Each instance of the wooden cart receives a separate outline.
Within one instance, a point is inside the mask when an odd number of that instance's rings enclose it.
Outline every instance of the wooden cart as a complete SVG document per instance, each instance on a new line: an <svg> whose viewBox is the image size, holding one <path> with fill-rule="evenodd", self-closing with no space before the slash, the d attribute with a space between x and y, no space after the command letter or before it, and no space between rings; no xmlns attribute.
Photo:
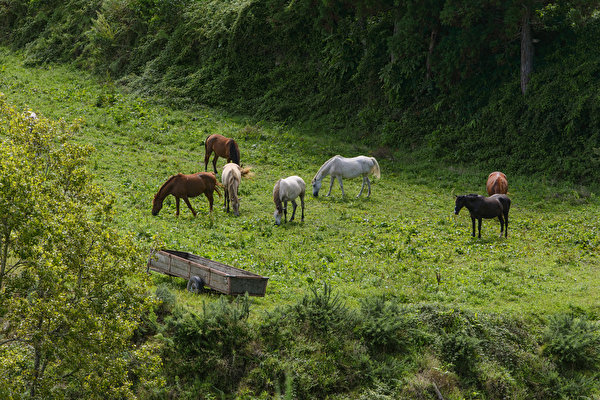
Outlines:
<svg viewBox="0 0 600 400"><path fill-rule="evenodd" d="M147 269L173 276L180 277L188 280L188 290L201 291L206 286L216 291L230 295L242 295L246 293L252 296L264 296L268 278L237 268L185 252L170 250L160 250L149 257Z"/></svg>

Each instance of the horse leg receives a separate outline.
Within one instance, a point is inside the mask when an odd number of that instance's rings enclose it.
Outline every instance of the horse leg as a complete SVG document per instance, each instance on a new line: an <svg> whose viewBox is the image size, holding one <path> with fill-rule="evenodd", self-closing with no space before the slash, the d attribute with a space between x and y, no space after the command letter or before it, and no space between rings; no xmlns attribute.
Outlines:
<svg viewBox="0 0 600 400"><path fill-rule="evenodd" d="M344 191L342 180L342 176L341 175L337 177L339 182L342 194L342 198L343 197L345 196Z"/></svg>
<svg viewBox="0 0 600 400"><path fill-rule="evenodd" d="M472 217L472 237L475 237L475 219L476 218Z"/></svg>
<svg viewBox="0 0 600 400"><path fill-rule="evenodd" d="M179 216L179 212L180 198L178 197L176 197L176 216Z"/></svg>
<svg viewBox="0 0 600 400"><path fill-rule="evenodd" d="M332 175L331 177L330 186L329 191L327 195L328 198L331 194L332 189L335 179Z"/></svg>
<svg viewBox="0 0 600 400"><path fill-rule="evenodd" d="M207 170L207 166L209 162L210 158L211 153L212 155L212 150L207 149L206 152L204 161L205 163L205 173Z"/></svg>
<svg viewBox="0 0 600 400"><path fill-rule="evenodd" d="M371 188L370 181L367 175L366 180L368 187L368 192L367 197L370 197L371 192Z"/></svg>
<svg viewBox="0 0 600 400"><path fill-rule="evenodd" d="M197 213L196 212L193 208L187 196L183 198L188 207L192 213L194 217L195 217Z"/></svg>
<svg viewBox="0 0 600 400"><path fill-rule="evenodd" d="M290 219L290 222L294 220L295 216L296 208L297 208L297 204L295 200L292 200L291 202L293 207L293 211L292 215Z"/></svg>
<svg viewBox="0 0 600 400"><path fill-rule="evenodd" d="M212 162L215 173L216 175L217 173L217 169L216 167L218 156L216 152Z"/></svg>
<svg viewBox="0 0 600 400"><path fill-rule="evenodd" d="M504 219L501 213L499 216L498 214L498 218L500 222L501 228L500 237L502 237L503 236L505 223Z"/></svg>
<svg viewBox="0 0 600 400"><path fill-rule="evenodd" d="M212 216L213 207L213 203L214 201L213 193L211 192L205 192L205 195L209 202L209 211Z"/></svg>
<svg viewBox="0 0 600 400"><path fill-rule="evenodd" d="M301 202L301 206L302 212L301 221L304 221L304 206L305 208L304 199L304 195L302 195L300 196Z"/></svg>
<svg viewBox="0 0 600 400"><path fill-rule="evenodd" d="M229 187L225 186L224 191L224 208L223 208L228 214L229 212L229 203L228 188Z"/></svg>
<svg viewBox="0 0 600 400"><path fill-rule="evenodd" d="M284 205L283 209L284 213L284 222L287 223L287 201L284 201Z"/></svg>
<svg viewBox="0 0 600 400"><path fill-rule="evenodd" d="M508 216L508 212L504 215L505 233L505 238L507 238L508 230L508 220L509 222Z"/></svg>
<svg viewBox="0 0 600 400"><path fill-rule="evenodd" d="M478 218L478 238L481 238L481 232L482 218L480 218L482 217Z"/></svg>
<svg viewBox="0 0 600 400"><path fill-rule="evenodd" d="M365 184L365 180L366 176L363 176L362 185L358 195L356 196L359 197L360 197L363 191Z"/></svg>

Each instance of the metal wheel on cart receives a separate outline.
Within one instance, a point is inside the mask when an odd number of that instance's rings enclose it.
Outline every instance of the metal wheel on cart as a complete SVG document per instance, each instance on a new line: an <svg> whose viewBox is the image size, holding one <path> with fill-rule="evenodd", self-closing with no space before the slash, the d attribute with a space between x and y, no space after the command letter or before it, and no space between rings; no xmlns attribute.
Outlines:
<svg viewBox="0 0 600 400"><path fill-rule="evenodd" d="M189 280L187 286L187 290L193 293L202 293L204 290L204 281L200 277L193 275Z"/></svg>

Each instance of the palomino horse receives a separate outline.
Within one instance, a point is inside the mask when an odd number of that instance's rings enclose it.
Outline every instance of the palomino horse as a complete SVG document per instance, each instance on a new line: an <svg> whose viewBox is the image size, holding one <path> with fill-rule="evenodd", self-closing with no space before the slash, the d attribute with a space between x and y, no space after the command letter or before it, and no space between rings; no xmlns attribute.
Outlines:
<svg viewBox="0 0 600 400"><path fill-rule="evenodd" d="M489 196L491 196L494 194L507 194L508 190L508 184L507 179L504 173L498 171L490 173L486 185L486 190Z"/></svg>
<svg viewBox="0 0 600 400"><path fill-rule="evenodd" d="M221 180L224 187L224 210L229 213L230 209L230 202L235 216L239 216L239 205L238 190L242 175L243 176L249 176L251 173L250 168L242 168L238 165L234 163L229 163L224 166L222 173Z"/></svg>
<svg viewBox="0 0 600 400"><path fill-rule="evenodd" d="M176 199L176 215L179 216L179 205L182 197L194 216L197 214L188 200L189 197L195 197L204 193L208 200L211 214L213 207L213 191L222 196L218 189L219 184L214 174L206 172L199 173L186 175L182 174L173 175L164 183L158 191L153 200L152 215L156 216L162 208L164 199L169 195L173 195Z"/></svg>
<svg viewBox="0 0 600 400"><path fill-rule="evenodd" d="M360 156L352 158L345 158L339 155L335 155L323 164L315 176L312 181L313 191L313 196L317 197L324 177L331 174L330 188L327 196L330 196L335 178L337 178L342 192L343 197L344 193L342 178L354 178L362 175L363 179L361 189L357 197L361 196L366 182L368 186L368 191L367 198L371 193L371 185L368 176L369 173L374 174L379 180L380 176L380 170L379 165L374 157Z"/></svg>
<svg viewBox="0 0 600 400"><path fill-rule="evenodd" d="M301 220L304 221L304 207L305 183L302 178L295 176L291 176L287 178L278 180L274 187L273 194L273 198L276 208L274 215L276 225L281 225L281 214L284 213L284 222L287 222L287 202L291 200L293 207L293 212L290 221L294 220L297 204L295 198L300 197L302 212Z"/></svg>
<svg viewBox="0 0 600 400"><path fill-rule="evenodd" d="M205 171L207 171L207 166L213 150L215 154L212 163L216 175L217 171L216 165L218 157L226 157L227 163L232 162L240 166L240 154L238 146L235 140L223 136L219 134L214 134L207 137L205 141Z"/></svg>
<svg viewBox="0 0 600 400"><path fill-rule="evenodd" d="M455 213L457 216L463 206L469 210L472 221L472 236L475 237L475 220L478 219L478 237L481 238L481 230L482 218L488 219L498 217L501 227L500 238L504 232L506 238L508 231L508 217L511 201L507 195L503 194L495 194L489 197L486 197L475 194L456 196L455 207Z"/></svg>

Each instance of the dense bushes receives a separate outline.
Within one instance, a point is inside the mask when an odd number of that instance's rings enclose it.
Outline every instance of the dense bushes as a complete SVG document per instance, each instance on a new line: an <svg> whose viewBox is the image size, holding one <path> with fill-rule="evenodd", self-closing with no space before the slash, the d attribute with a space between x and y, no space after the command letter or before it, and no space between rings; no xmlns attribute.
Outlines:
<svg viewBox="0 0 600 400"><path fill-rule="evenodd" d="M316 120L356 138L394 147L421 147L427 155L453 162L476 162L486 169L500 168L509 172L536 173L585 182L597 178L600 142L597 98L593 91L599 79L598 36L597 2L531 2L535 44L535 70L525 97L519 89L519 35L524 8L519 1L483 1L465 8L451 0L404 2L392 7L386 2L360 2L296 0L197 1L187 0L73 0L65 2L35 2L16 0L0 5L0 40L17 48L25 48L31 62L75 61L144 94L160 94L174 102L200 102L266 118Z"/></svg>
<svg viewBox="0 0 600 400"><path fill-rule="evenodd" d="M162 381L158 374L160 361L154 344L140 339L135 345L131 339L141 317L152 308L151 299L146 294L146 279L139 266L143 261L131 237L116 231L113 225L114 200L93 183L86 167L91 150L90 146L73 143L82 121L70 123L43 118L30 111L18 112L6 102L4 95L0 94L0 398L7 399L116 399L133 398L138 393L161 386Z"/></svg>
<svg viewBox="0 0 600 400"><path fill-rule="evenodd" d="M321 289L313 289L297 302L249 320L249 298L242 298L230 303L221 299L198 313L177 305L158 328L164 343L164 371L168 383L161 395L184 398L215 398L224 393L237 393L236 398L269 398L279 392L290 398L307 399L329 396L333 398L403 398L436 399L436 389L446 398L466 398L477 392L477 398L501 399L506 398L540 399L592 395L599 377L597 367L599 348L597 322L581 316L561 315L551 317L543 335L536 337L527 323L517 319L459 311L445 306L400 304L398 300L376 297L365 300L359 309L348 308L337 293L326 285Z"/></svg>

